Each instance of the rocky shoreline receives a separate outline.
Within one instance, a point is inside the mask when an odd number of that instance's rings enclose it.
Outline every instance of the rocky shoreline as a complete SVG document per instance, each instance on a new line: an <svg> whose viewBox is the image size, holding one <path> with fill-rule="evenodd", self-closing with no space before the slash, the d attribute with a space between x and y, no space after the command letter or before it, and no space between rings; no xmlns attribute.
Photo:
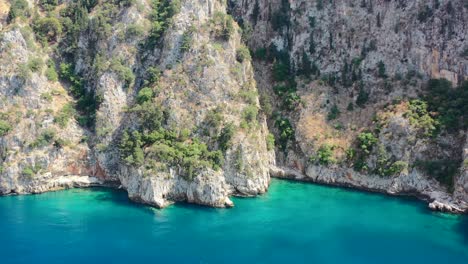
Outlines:
<svg viewBox="0 0 468 264"><path fill-rule="evenodd" d="M318 175L315 178L290 168L278 167L273 167L270 171L272 177L280 179L284 179L305 182L310 182L327 186L332 186L341 187L354 190L384 194L392 196L403 196L414 197L428 203L428 207L432 210L456 214L464 214L468 213L468 203L460 200L454 201L450 195L440 190L431 190L433 191L425 190L398 190L394 191L390 189L370 187L368 187L361 185L356 181L352 181L340 179L340 177L331 179L326 179Z"/></svg>
<svg viewBox="0 0 468 264"><path fill-rule="evenodd" d="M328 186L342 187L347 189L368 192L379 193L391 196L399 196L414 197L428 203L428 208L432 210L455 214L464 214L468 213L468 204L462 201L453 200L449 195L441 191L437 191L433 190L432 192L415 190L411 191L392 191L388 189L378 188L372 188L360 185L356 182L342 181L339 177L331 181L319 176L314 178L291 168L277 167L271 167L270 170L271 177L279 179L297 181L307 183L313 183ZM120 182L114 181L104 181L98 178L90 176L61 176L49 182L43 183L34 187L26 186L25 189L8 193L1 193L0 196L38 194L53 191L57 191L76 188L83 188L102 187L116 189L125 189ZM234 203L230 199L219 205L200 202L195 199L165 199L164 202L150 202L137 196L133 196L129 195L129 199L136 203L140 203L162 209L177 202L187 202L202 205L221 208L227 208L234 207ZM253 195L246 195L238 192L234 192L230 195L241 197L256 197Z"/></svg>

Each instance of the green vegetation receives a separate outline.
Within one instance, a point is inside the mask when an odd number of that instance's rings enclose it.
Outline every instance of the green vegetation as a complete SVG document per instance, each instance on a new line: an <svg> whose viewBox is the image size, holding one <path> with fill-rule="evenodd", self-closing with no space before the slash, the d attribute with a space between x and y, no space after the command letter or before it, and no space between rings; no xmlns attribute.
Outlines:
<svg viewBox="0 0 468 264"><path fill-rule="evenodd" d="M152 0L152 11L150 15L151 21L151 29L150 34L148 40L149 40L148 44L152 47L157 44L165 31L171 25L171 21L172 17L180 11L181 5L180 0Z"/></svg>
<svg viewBox="0 0 468 264"><path fill-rule="evenodd" d="M42 132L36 139L34 142L32 142L30 146L33 148L41 148L47 146L51 144L55 141L56 137L56 132L54 129L50 128L43 130Z"/></svg>
<svg viewBox="0 0 468 264"><path fill-rule="evenodd" d="M196 30L194 26L192 26L187 30L185 31L182 37L182 39L180 49L181 53L183 54L187 52L191 49L193 41L193 36Z"/></svg>
<svg viewBox="0 0 468 264"><path fill-rule="evenodd" d="M378 66L377 64L378 68L378 76L381 78L387 78L386 69L386 67L383 61L379 61Z"/></svg>
<svg viewBox="0 0 468 264"><path fill-rule="evenodd" d="M70 83L70 91L73 96L77 99L76 107L80 115L77 118L78 122L84 127L93 128L95 121L97 108L98 108L101 102L100 97L94 95L94 91L89 91L85 89L83 79L78 76L74 74L73 66L70 64L62 63L60 66L60 77L64 80Z"/></svg>
<svg viewBox="0 0 468 264"><path fill-rule="evenodd" d="M272 24L272 28L276 31L278 31L284 28L285 27L289 27L290 25L290 16L291 8L289 2L290 1L282 0L280 9L275 12L272 17L271 24Z"/></svg>
<svg viewBox="0 0 468 264"><path fill-rule="evenodd" d="M110 69L115 72L120 80L124 82L124 88L129 88L133 83L135 79L135 76L133 72L129 67L125 66L124 60L123 58L117 59L119 58L115 58L111 60Z"/></svg>
<svg viewBox="0 0 468 264"><path fill-rule="evenodd" d="M250 52L248 48L244 46L241 46L236 52L236 57L237 61L241 63L245 61L250 61L251 59L251 57Z"/></svg>
<svg viewBox="0 0 468 264"><path fill-rule="evenodd" d="M372 133L368 132L363 132L358 135L358 148L366 154L370 154L371 151L373 147L378 141L378 140Z"/></svg>
<svg viewBox="0 0 468 264"><path fill-rule="evenodd" d="M266 138L267 146L267 150L269 151L274 150L275 144L275 139L273 135L274 134L269 133Z"/></svg>
<svg viewBox="0 0 468 264"><path fill-rule="evenodd" d="M15 18L22 17L28 17L30 14L29 6L27 1L25 0L12 0L11 3L10 11L9 11L7 19L8 23L11 23Z"/></svg>
<svg viewBox="0 0 468 264"><path fill-rule="evenodd" d="M31 178L35 175L39 173L42 169L42 166L38 164L34 166L26 166L22 171L22 175L27 177Z"/></svg>
<svg viewBox="0 0 468 264"><path fill-rule="evenodd" d="M140 37L144 35L145 33L145 27L139 24L131 24L127 26L125 37L128 39L131 39Z"/></svg>
<svg viewBox="0 0 468 264"><path fill-rule="evenodd" d="M214 33L216 38L226 41L228 41L234 33L235 31L234 22L233 18L229 15L225 14L221 12L216 12L213 17L211 21L211 27Z"/></svg>
<svg viewBox="0 0 468 264"><path fill-rule="evenodd" d="M218 139L219 147L223 152L226 152L231 146L232 148L232 139L236 131L236 127L232 123L228 123L222 130Z"/></svg>
<svg viewBox="0 0 468 264"><path fill-rule="evenodd" d="M369 93L361 86L359 90L358 96L356 100L356 103L359 107L363 108L367 102L369 98Z"/></svg>
<svg viewBox="0 0 468 264"><path fill-rule="evenodd" d="M428 111L438 113L436 119L443 127L450 131L455 131L468 128L468 81L462 82L459 87L453 88L451 83L444 79L433 79L428 82L427 89L427 95L423 97L427 103Z"/></svg>
<svg viewBox="0 0 468 264"><path fill-rule="evenodd" d="M243 111L242 116L243 118L249 125L257 121L258 109L255 105L248 105Z"/></svg>
<svg viewBox="0 0 468 264"><path fill-rule="evenodd" d="M0 119L0 137L2 137L6 135L12 130L12 126L11 125L8 121Z"/></svg>
<svg viewBox="0 0 468 264"><path fill-rule="evenodd" d="M65 105L55 117L54 120L54 122L58 124L61 128L65 128L68 124L69 120L74 116L75 116L76 112L72 104L69 103Z"/></svg>
<svg viewBox="0 0 468 264"><path fill-rule="evenodd" d="M357 150L351 149L347 149L346 153L348 160L353 162L355 170L360 171L368 170L368 166L366 160L369 156L374 146L377 144L378 140L371 132L363 132L358 135L357 140Z"/></svg>
<svg viewBox="0 0 468 264"><path fill-rule="evenodd" d="M28 64L27 64L30 71L35 72L40 72L42 70L43 66L43 62L41 58L37 57L33 58L31 58L28 60Z"/></svg>
<svg viewBox="0 0 468 264"><path fill-rule="evenodd" d="M54 82L58 81L58 73L56 71L55 67L55 63L51 60L50 59L47 63L47 68L45 74L48 80Z"/></svg>
<svg viewBox="0 0 468 264"><path fill-rule="evenodd" d="M317 151L316 156L314 156L310 157L310 161L314 162L318 162L319 164L328 166L329 165L334 164L338 161L334 158L334 152L335 146L330 144L323 144Z"/></svg>
<svg viewBox="0 0 468 264"><path fill-rule="evenodd" d="M33 28L36 34L36 38L40 41L39 42L45 43L48 42L57 41L62 32L62 25L58 19L54 17L46 17L42 18L39 18L33 22L34 27Z"/></svg>
<svg viewBox="0 0 468 264"><path fill-rule="evenodd" d="M286 152L288 146L288 142L294 140L295 138L295 132L288 118L281 117L276 120L275 125L277 127L279 135L279 139L278 141L280 148L283 152Z"/></svg>
<svg viewBox="0 0 468 264"><path fill-rule="evenodd" d="M340 115L341 113L337 105L335 103L330 110L330 111L327 116L327 118L329 121L337 119Z"/></svg>
<svg viewBox="0 0 468 264"><path fill-rule="evenodd" d="M296 109L297 106L301 103L301 99L297 93L296 83L293 80L282 85L277 85L273 87L275 94L281 98L283 102L282 106L284 110L288 110L290 111Z"/></svg>
<svg viewBox="0 0 468 264"><path fill-rule="evenodd" d="M439 122L433 118L430 114L428 110L428 106L426 102L421 100L411 100L409 103L409 110L404 114L409 120L411 125L419 129L424 137L429 137L434 136L438 131Z"/></svg>
<svg viewBox="0 0 468 264"><path fill-rule="evenodd" d="M454 179L456 174L458 173L461 162L460 160L451 160L445 159L447 160L435 160L417 161L416 166L438 181L442 184L448 187L450 191L453 191Z"/></svg>
<svg viewBox="0 0 468 264"><path fill-rule="evenodd" d="M138 92L137 97L136 99L138 104L142 104L149 101L153 98L154 94L153 90L152 89L148 87L144 87Z"/></svg>
<svg viewBox="0 0 468 264"><path fill-rule="evenodd" d="M58 0L40 0L39 3L40 7L46 11L51 11L55 9L58 4Z"/></svg>

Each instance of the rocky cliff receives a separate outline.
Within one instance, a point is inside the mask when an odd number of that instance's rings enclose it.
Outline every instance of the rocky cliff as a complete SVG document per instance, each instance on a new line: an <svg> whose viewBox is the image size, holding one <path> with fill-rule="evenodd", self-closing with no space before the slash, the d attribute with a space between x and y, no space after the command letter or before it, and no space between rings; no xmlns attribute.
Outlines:
<svg viewBox="0 0 468 264"><path fill-rule="evenodd" d="M460 212L467 209L466 140L468 103L467 24L467 7L464 1L360 1L354 4L348 1L252 0L179 0L34 1L15 0L0 4L1 33L0 38L0 190L1 194L42 192L61 188L115 183L127 190L131 199L163 208L174 201L185 201L218 207L231 206L230 195L254 196L267 191L270 175L359 188L395 194L411 194L427 199L434 209Z"/></svg>
<svg viewBox="0 0 468 264"><path fill-rule="evenodd" d="M285 169L274 172L279 176L366 189L394 194L413 194L435 202L431 206L446 210L463 211L467 205L465 184L463 146L466 139L467 83L468 72L467 55L467 6L465 1L320 1L266 1L260 0L250 1L234 0L229 2L231 12L244 29L245 38L253 53L256 78L262 98L262 107L267 113L269 126L279 142L277 150L278 164Z"/></svg>
<svg viewBox="0 0 468 264"><path fill-rule="evenodd" d="M119 182L128 192L131 199L162 207L173 201L185 201L219 207L232 206L229 196L234 194L252 196L266 191L269 183L269 167L274 161L274 153L267 143L268 132L264 115L259 114L258 94L248 51L241 42L239 28L233 19L226 14L226 5L217 1L199 1L65 1L41 1L37 2L15 1L1 8L11 9L3 13L1 47L2 57L1 174L0 181L2 193L35 193L74 185L85 186L107 182Z"/></svg>

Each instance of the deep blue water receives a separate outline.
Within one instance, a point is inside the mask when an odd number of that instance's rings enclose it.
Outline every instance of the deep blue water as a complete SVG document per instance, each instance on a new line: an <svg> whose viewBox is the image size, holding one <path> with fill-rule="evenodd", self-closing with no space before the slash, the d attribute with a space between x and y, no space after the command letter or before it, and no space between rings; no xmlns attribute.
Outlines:
<svg viewBox="0 0 468 264"><path fill-rule="evenodd" d="M266 195L256 198L234 198L235 209L216 209L180 204L161 210L135 204L127 200L126 192L103 189L78 189L27 196L0 197L0 263L136 263L144 261L154 263L393 263L452 263L468 263L468 216L458 216L432 212L427 209L425 204L412 199L397 198L309 184L273 180L270 190Z"/></svg>

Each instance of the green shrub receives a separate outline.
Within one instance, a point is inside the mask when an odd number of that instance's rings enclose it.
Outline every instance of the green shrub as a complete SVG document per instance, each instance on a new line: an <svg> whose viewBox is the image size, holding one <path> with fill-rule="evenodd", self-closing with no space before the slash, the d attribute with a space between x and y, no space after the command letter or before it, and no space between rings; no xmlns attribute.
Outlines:
<svg viewBox="0 0 468 264"><path fill-rule="evenodd" d="M259 99L260 104L262 112L267 116L271 116L273 112L273 108L271 98L268 93L264 92L260 94Z"/></svg>
<svg viewBox="0 0 468 264"><path fill-rule="evenodd" d="M288 142L294 140L295 136L295 132L288 118L280 117L275 121L275 125L278 129L279 133L279 138L278 142L281 150L284 152L287 150Z"/></svg>
<svg viewBox="0 0 468 264"><path fill-rule="evenodd" d="M359 149L363 151L366 154L370 154L371 151L373 147L378 141L378 140L372 133L368 132L363 132L358 135L358 145Z"/></svg>
<svg viewBox="0 0 468 264"><path fill-rule="evenodd" d="M148 87L144 87L138 92L137 97L137 102L138 104L142 104L149 101L153 98L154 94L153 90L152 89Z"/></svg>
<svg viewBox="0 0 468 264"><path fill-rule="evenodd" d="M193 44L193 38L195 31L196 33L196 28L193 26L192 26L187 30L186 30L182 36L182 39L180 49L181 53L183 54L189 51L191 48Z"/></svg>
<svg viewBox="0 0 468 264"><path fill-rule="evenodd" d="M334 104L330 110L330 111L327 116L327 118L329 121L337 119L340 115L341 113L336 104Z"/></svg>
<svg viewBox="0 0 468 264"><path fill-rule="evenodd" d="M125 35L127 39L137 38L143 36L145 33L145 29L142 25L138 24L131 24L127 26L126 33Z"/></svg>
<svg viewBox="0 0 468 264"><path fill-rule="evenodd" d="M51 94L49 93L42 93L40 96L40 98L48 102L51 102L52 100L53 99Z"/></svg>
<svg viewBox="0 0 468 264"><path fill-rule="evenodd" d="M356 100L356 104L360 107L363 108L367 102L369 98L369 94L362 86L359 90L358 96Z"/></svg>
<svg viewBox="0 0 468 264"><path fill-rule="evenodd" d="M435 136L437 133L439 125L439 122L432 117L428 111L428 106L426 102L421 100L411 100L409 103L409 110L405 114L406 117L409 118L410 124L419 129L424 137L428 137Z"/></svg>
<svg viewBox="0 0 468 264"><path fill-rule="evenodd" d="M237 61L241 63L245 61L250 61L251 59L251 57L250 52L248 48L244 46L243 46L238 49L237 49L236 53L236 57Z"/></svg>
<svg viewBox="0 0 468 264"><path fill-rule="evenodd" d="M232 148L232 139L235 134L236 130L236 128L233 123L228 123L222 130L218 139L218 141L220 148L223 152L226 152L231 146Z"/></svg>
<svg viewBox="0 0 468 264"><path fill-rule="evenodd" d="M0 119L0 137L2 137L8 134L12 129L12 127L9 122Z"/></svg>
<svg viewBox="0 0 468 264"><path fill-rule="evenodd" d="M384 63L383 61L379 61L378 66L377 64L378 68L378 76L381 78L387 78L386 72L386 68Z"/></svg>
<svg viewBox="0 0 468 264"><path fill-rule="evenodd" d="M54 120L54 122L58 124L61 128L65 128L67 126L70 119L71 118L76 114L75 110L72 104L69 103L65 105L55 117Z"/></svg>
<svg viewBox="0 0 468 264"><path fill-rule="evenodd" d="M31 58L28 60L28 64L27 64L30 71L35 72L40 72L42 69L44 65L43 64L43 60L41 58L37 57L33 58Z"/></svg>
<svg viewBox="0 0 468 264"><path fill-rule="evenodd" d="M257 120L258 110L257 106L253 105L248 105L243 111L242 115L244 120L249 124L250 124L256 121Z"/></svg>
<svg viewBox="0 0 468 264"><path fill-rule="evenodd" d="M267 59L267 49L265 48L259 48L255 50L254 54L254 58L259 60L263 60Z"/></svg>
<svg viewBox="0 0 468 264"><path fill-rule="evenodd" d="M148 43L152 48L159 42L165 31L171 24L172 17L180 11L181 5L180 0L151 0L152 9L150 15L151 24L151 28L150 33L148 39Z"/></svg>
<svg viewBox="0 0 468 264"><path fill-rule="evenodd" d="M30 11L28 2L25 0L12 0L11 2L10 11L9 11L7 19L9 23L13 21L15 18L20 17L27 17L30 15Z"/></svg>
<svg viewBox="0 0 468 264"><path fill-rule="evenodd" d="M274 134L269 133L266 138L267 146L267 150L269 151L274 150L275 144L275 139L273 135Z"/></svg>
<svg viewBox="0 0 468 264"><path fill-rule="evenodd" d="M21 63L23 64L19 64L18 68L18 72L17 77L23 81L24 82L25 82L31 79L31 72L27 64L28 63Z"/></svg>
<svg viewBox="0 0 468 264"><path fill-rule="evenodd" d="M114 71L117 75L120 80L124 82L124 86L125 88L129 88L133 83L135 79L135 76L133 72L129 67L125 66L121 59L113 59L111 62L110 69Z"/></svg>
<svg viewBox="0 0 468 264"><path fill-rule="evenodd" d="M56 135L56 131L54 129L48 128L50 129L45 129L36 139L31 145L32 148L39 148L44 147L48 145L53 143L55 139Z"/></svg>
<svg viewBox="0 0 468 264"><path fill-rule="evenodd" d="M220 40L228 41L235 32L234 21L232 17L231 16L221 12L215 12L211 21L211 26L212 30L217 38L222 39Z"/></svg>
<svg viewBox="0 0 468 264"><path fill-rule="evenodd" d="M45 74L48 80L54 82L58 81L58 75L55 68L55 63L51 60L50 59L47 63L47 68Z"/></svg>
<svg viewBox="0 0 468 264"><path fill-rule="evenodd" d="M58 4L58 0L40 0L39 3L42 8L47 11L51 11L55 9Z"/></svg>
<svg viewBox="0 0 468 264"><path fill-rule="evenodd" d="M47 42L57 41L62 32L62 25L58 19L54 17L46 17L44 18L40 18L35 21L34 22L34 26L33 28L36 34L37 39L42 42L48 41Z"/></svg>
<svg viewBox="0 0 468 264"><path fill-rule="evenodd" d="M313 161L317 162L322 165L329 165L334 164L338 161L333 157L334 153L334 150L335 146L328 144L323 144L317 151L316 156L311 157L310 160Z"/></svg>
<svg viewBox="0 0 468 264"><path fill-rule="evenodd" d="M451 83L447 80L443 79L431 79L427 85L427 95L423 97L427 103L427 107L428 111L438 113L436 117L438 123L439 123L450 132L457 131L460 129L464 129L468 128L468 81L462 82L459 87L453 88Z"/></svg>

